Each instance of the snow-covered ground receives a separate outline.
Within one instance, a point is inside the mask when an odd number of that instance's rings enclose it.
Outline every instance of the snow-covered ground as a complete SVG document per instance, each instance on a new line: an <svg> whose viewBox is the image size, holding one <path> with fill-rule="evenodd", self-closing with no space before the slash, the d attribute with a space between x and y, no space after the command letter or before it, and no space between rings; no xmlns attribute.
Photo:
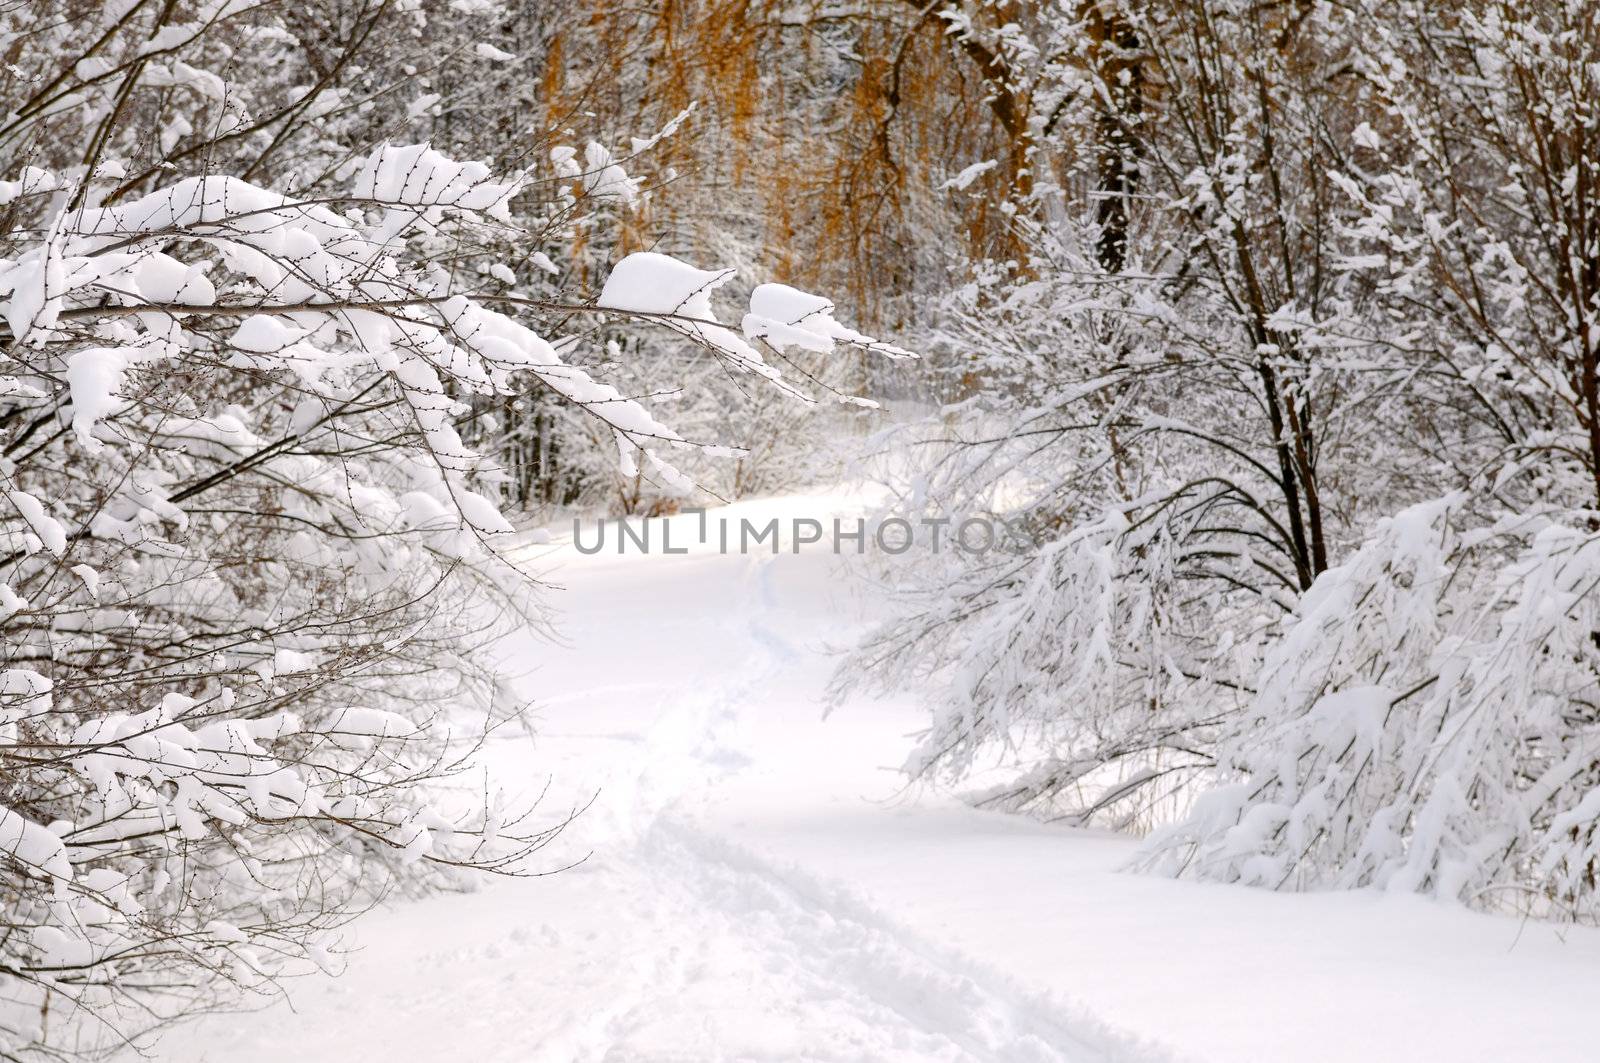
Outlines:
<svg viewBox="0 0 1600 1063"><path fill-rule="evenodd" d="M545 877L491 882L476 892L397 905L360 923L345 976L292 983L290 1001L248 1015L218 1016L167 1033L157 1053L163 1060L252 1061L881 1060L1553 1061L1597 1058L1589 1017L1600 994L1600 932L1493 919L1423 900L1362 894L1284 895L1121 874L1131 840L974 811L940 795L904 792L894 770L921 718L914 695L848 704L823 721L820 697L833 660L872 605L824 549L785 555L583 556L559 541L525 550L526 567L554 585L564 645L530 642L515 653L534 665L537 735L498 738L488 757L500 785L532 793L550 779L549 814L600 791L593 807L542 856L551 868L592 852L578 868ZM856 499L842 492L740 504L733 514L818 516L833 506L854 514Z"/></svg>

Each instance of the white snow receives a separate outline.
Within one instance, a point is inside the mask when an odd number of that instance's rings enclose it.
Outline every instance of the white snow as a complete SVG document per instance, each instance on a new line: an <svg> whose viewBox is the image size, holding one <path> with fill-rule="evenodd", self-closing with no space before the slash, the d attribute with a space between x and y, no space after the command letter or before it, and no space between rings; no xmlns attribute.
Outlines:
<svg viewBox="0 0 1600 1063"><path fill-rule="evenodd" d="M482 58L496 62L506 62L518 58L512 53L506 52L485 42L480 42L474 47L475 54Z"/></svg>
<svg viewBox="0 0 1600 1063"><path fill-rule="evenodd" d="M252 315L244 320L229 342L229 348L256 353L273 353L291 345L306 335L307 330L290 326L277 318L267 315Z"/></svg>
<svg viewBox="0 0 1600 1063"><path fill-rule="evenodd" d="M637 252L624 257L612 270L597 302L597 306L654 314L670 314L704 321L716 319L710 301L712 291L734 277L733 269L701 270L664 254L652 252Z"/></svg>
<svg viewBox="0 0 1600 1063"><path fill-rule="evenodd" d="M336 719L331 722L329 729L332 733L379 738L402 737L416 732L416 726L397 714L380 710L353 707L342 710Z"/></svg>
<svg viewBox="0 0 1600 1063"><path fill-rule="evenodd" d="M767 283L757 286L750 295L750 312L743 317L742 330L749 339L762 339L779 349L794 346L822 353L832 352L835 341L873 348L892 357L915 357L911 352L878 341L842 325L832 316L835 308L831 301L783 284Z"/></svg>
<svg viewBox="0 0 1600 1063"><path fill-rule="evenodd" d="M547 877L494 881L475 892L395 905L357 925L345 976L292 983L293 1005L210 1019L168 1032L156 1055L167 1061L518 1060L985 1060L1421 1061L1592 1060L1591 1013L1600 985L1600 932L1486 917L1419 897L1362 892L1287 894L1121 873L1133 840L973 810L944 795L905 790L893 770L926 717L913 690L886 701L851 701L822 721L819 699L833 662L826 649L845 644L870 613L870 592L841 573L825 549L741 557L693 547L687 555L578 555L560 527L542 546L530 535L521 563L560 591L562 646L534 641L502 647L507 658L534 669L520 685L535 700L534 737L502 731L483 759L495 783L514 793L537 794L552 779L542 810L548 819L595 801L543 856L542 871L591 855L575 868ZM743 503L725 515L760 520L861 514L862 499L838 492ZM673 543L695 540L697 517L674 517ZM23 823L30 844L45 856L42 829Z"/></svg>
<svg viewBox="0 0 1600 1063"><path fill-rule="evenodd" d="M103 445L91 435L97 421L116 412L123 405L119 393L128 359L123 350L99 347L76 352L68 360L67 375L72 401L72 423L79 439L87 449L95 450Z"/></svg>
<svg viewBox="0 0 1600 1063"><path fill-rule="evenodd" d="M747 372L753 373L804 401L810 401L783 382L779 370L765 362L761 354L740 335L719 322L712 305L712 292L732 279L736 273L733 269L702 270L667 255L653 252L638 252L627 255L612 268L596 305L600 307L648 315L659 315L658 322L709 348Z"/></svg>
<svg viewBox="0 0 1600 1063"><path fill-rule="evenodd" d="M352 179L352 192L358 198L430 208L433 212L444 206L481 212L498 220L509 221L508 202L522 190L524 181L519 177L507 182L489 181L490 169L486 164L476 161L458 162L444 156L426 144L409 145L383 145L367 158Z"/></svg>
<svg viewBox="0 0 1600 1063"><path fill-rule="evenodd" d="M942 190L964 190L985 173L996 168L999 163L995 160L985 160L967 166L952 178L940 186Z"/></svg>
<svg viewBox="0 0 1600 1063"><path fill-rule="evenodd" d="M33 532L51 553L59 557L65 553L68 539L66 531L62 524L47 512L43 504L31 494L18 490L10 490L7 494L12 506L23 518Z"/></svg>
<svg viewBox="0 0 1600 1063"><path fill-rule="evenodd" d="M34 822L6 807L0 805L0 851L11 856L31 873L60 880L72 878L73 873L61 838L42 825Z"/></svg>

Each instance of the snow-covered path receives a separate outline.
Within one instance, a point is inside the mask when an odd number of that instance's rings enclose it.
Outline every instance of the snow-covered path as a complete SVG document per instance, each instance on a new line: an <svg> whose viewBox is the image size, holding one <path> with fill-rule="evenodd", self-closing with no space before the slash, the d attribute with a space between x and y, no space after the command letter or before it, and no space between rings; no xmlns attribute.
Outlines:
<svg viewBox="0 0 1600 1063"><path fill-rule="evenodd" d="M527 567L557 585L564 644L517 647L536 662L537 738L500 737L486 758L500 785L533 794L550 778L549 814L598 794L593 806L543 856L548 867L592 853L578 868L542 878L496 881L473 893L398 905L361 923L346 976L292 984L292 1006L212 1019L167 1034L159 1057L190 1061L509 1060L991 1060L995 1061L1592 1059L1583 1021L1600 989L1600 935L1483 918L1410 898L1284 896L1115 874L1129 841L974 812L942 797L901 794L893 765L919 717L913 697L849 704L824 723L819 698L831 665L825 646L845 642L868 606L826 553L746 557L714 554L584 557L563 545L527 549ZM848 495L819 495L735 506L762 516L815 515L854 502Z"/></svg>

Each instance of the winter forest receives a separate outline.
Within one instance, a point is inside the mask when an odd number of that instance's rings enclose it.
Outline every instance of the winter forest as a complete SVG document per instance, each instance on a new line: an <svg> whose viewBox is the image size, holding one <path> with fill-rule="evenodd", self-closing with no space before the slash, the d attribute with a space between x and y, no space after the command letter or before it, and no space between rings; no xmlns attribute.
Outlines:
<svg viewBox="0 0 1600 1063"><path fill-rule="evenodd" d="M1600 943L1600 4L1561 0L0 0L0 1059L225 1061L1154 1061L1593 1060Z"/></svg>

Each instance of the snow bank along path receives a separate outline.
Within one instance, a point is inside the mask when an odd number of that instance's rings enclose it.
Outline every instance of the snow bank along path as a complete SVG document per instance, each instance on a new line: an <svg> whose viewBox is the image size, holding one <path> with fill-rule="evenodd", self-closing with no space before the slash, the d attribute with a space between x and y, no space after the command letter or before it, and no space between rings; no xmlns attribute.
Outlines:
<svg viewBox="0 0 1600 1063"><path fill-rule="evenodd" d="M250 1015L216 1017L167 1033L157 1056L184 1061L638 1060L1105 1061L1592 1060L1586 1020L1600 991L1600 933L1482 917L1421 900L1360 895L1292 896L1118 874L1129 840L973 811L938 795L906 793L893 770L920 718L913 696L847 705L824 723L818 699L832 663L826 648L846 642L871 605L828 554L583 556L561 541L524 551L527 569L556 586L563 645L518 645L516 655L535 662L536 737L500 737L486 757L499 784L534 793L550 779L549 813L600 792L593 806L545 855L549 867L592 852L578 868L542 878L491 882L477 892L397 905L360 923L346 976L292 983L289 1001ZM732 518L858 513L843 492L730 506ZM684 516L673 544L692 540L694 517Z"/></svg>

